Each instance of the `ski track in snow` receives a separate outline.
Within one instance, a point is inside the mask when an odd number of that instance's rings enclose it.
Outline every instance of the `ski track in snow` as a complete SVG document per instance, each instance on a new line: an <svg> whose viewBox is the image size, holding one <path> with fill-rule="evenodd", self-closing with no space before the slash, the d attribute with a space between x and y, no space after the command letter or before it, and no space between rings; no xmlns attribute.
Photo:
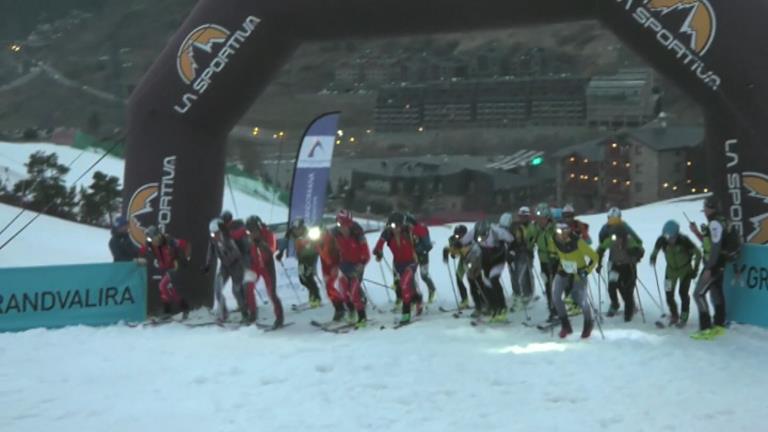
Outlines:
<svg viewBox="0 0 768 432"><path fill-rule="evenodd" d="M291 326L272 333L249 327L235 330L212 327L191 328L178 324L133 328L120 325L100 328L82 327L0 334L0 431L127 431L148 430L230 431L256 430L423 431L507 430L512 431L764 431L767 343L768 331L750 326L735 326L715 342L695 342L687 336L697 328L695 304L687 329L656 329L653 324L661 313L647 293L640 287L647 324L638 316L627 325L619 317L604 320L605 341L596 327L590 340L580 341L581 317L572 318L575 334L563 342L548 332L522 326L523 312L512 314L510 327L471 327L467 318L456 319L433 306L420 322L392 331L393 314L369 311L369 317L377 322L366 329L343 335L325 333L309 325L310 320L326 321L333 314L329 306L296 315L289 307L298 300L278 267L279 291ZM35 265L110 261L107 231L43 216L0 255L0 266ZM683 211L701 223L701 199L656 204L625 211L625 218L645 241L646 256L638 271L642 282L657 296L653 272L646 260L665 220L675 217L687 233ZM450 308L454 303L448 271L441 261L441 252L451 231L449 227L432 227L431 273L439 290L438 303ZM370 299L381 308L390 309L383 287L367 284ZM531 324L545 319L545 300L534 303ZM379 266L373 261L366 270L366 279L382 282ZM595 238L606 216L585 217ZM0 205L0 223L11 219L18 209ZM271 306L259 305L263 323L271 322ZM659 278L663 278L664 259L659 255ZM607 294L603 285L603 310L608 309ZM597 287L593 279L590 286L597 302ZM306 302L306 292L300 288L299 299ZM206 311L197 311L197 318L207 318ZM509 275L502 278L509 292ZM371 247L378 236L368 236Z"/></svg>

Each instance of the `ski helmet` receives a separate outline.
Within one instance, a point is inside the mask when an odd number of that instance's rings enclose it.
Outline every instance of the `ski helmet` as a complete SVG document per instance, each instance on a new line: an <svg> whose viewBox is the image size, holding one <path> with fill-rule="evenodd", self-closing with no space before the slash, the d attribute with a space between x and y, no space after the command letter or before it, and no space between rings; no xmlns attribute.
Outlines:
<svg viewBox="0 0 768 432"><path fill-rule="evenodd" d="M128 221L126 217L125 217L121 215L116 217L112 226L116 229L124 228L128 225Z"/></svg>
<svg viewBox="0 0 768 432"><path fill-rule="evenodd" d="M680 227L677 222L673 220L668 220L665 224L662 231L662 235L668 240L675 239L679 235Z"/></svg>
<svg viewBox="0 0 768 432"><path fill-rule="evenodd" d="M414 215L408 212L406 213L405 214L405 223L408 225L414 226L418 223L417 220Z"/></svg>
<svg viewBox="0 0 768 432"><path fill-rule="evenodd" d="M387 220L387 226L394 229L394 228L402 226L406 224L406 218L404 214L397 212L390 214Z"/></svg>
<svg viewBox="0 0 768 432"><path fill-rule="evenodd" d="M563 208L562 213L564 218L571 218L575 217L575 209L573 205L571 204L566 204Z"/></svg>
<svg viewBox="0 0 768 432"><path fill-rule="evenodd" d="M491 228L491 223L486 220L478 222L475 226L475 232L474 232L476 240L480 242L484 240L489 236Z"/></svg>
<svg viewBox="0 0 768 432"><path fill-rule="evenodd" d="M150 241L160 235L161 233L157 227L155 226L150 226L145 230L145 234Z"/></svg>
<svg viewBox="0 0 768 432"><path fill-rule="evenodd" d="M513 221L513 217L512 213L508 212L507 212L503 214L502 214L499 220L499 225L503 227L507 228L511 227Z"/></svg>
<svg viewBox="0 0 768 432"><path fill-rule="evenodd" d="M704 202L704 209L708 209L716 211L720 211L720 203L718 199L713 195L707 197Z"/></svg>
<svg viewBox="0 0 768 432"><path fill-rule="evenodd" d="M215 218L210 221L209 226L209 233L214 234L222 231L222 228L224 224L223 220L219 218Z"/></svg>
<svg viewBox="0 0 768 432"><path fill-rule="evenodd" d="M468 230L466 226L464 225L459 225L454 228L453 235L457 237L462 238L467 234Z"/></svg>
<svg viewBox="0 0 768 432"><path fill-rule="evenodd" d="M525 206L522 206L518 211L518 215L521 216L529 216L531 215L531 211L529 207Z"/></svg>
<svg viewBox="0 0 768 432"><path fill-rule="evenodd" d="M258 216L252 215L247 218L246 223L246 229L253 231L260 229L263 225L263 221Z"/></svg>
<svg viewBox="0 0 768 432"><path fill-rule="evenodd" d="M550 217L551 213L549 205L545 203L541 203L537 205L536 212L536 216L541 217Z"/></svg>
<svg viewBox="0 0 768 432"><path fill-rule="evenodd" d="M558 222L556 225L556 233L560 235L568 234L571 233L572 229L571 225L567 223L563 222Z"/></svg>
<svg viewBox="0 0 768 432"><path fill-rule="evenodd" d="M610 219L611 218L615 218L619 219L622 217L622 213L620 209L617 207L614 207L610 208L606 216Z"/></svg>
<svg viewBox="0 0 768 432"><path fill-rule="evenodd" d="M233 219L233 215L230 211L226 210L224 211L223 211L220 217L220 220L225 224L229 224Z"/></svg>
<svg viewBox="0 0 768 432"><path fill-rule="evenodd" d="M352 215L350 211L345 209L341 209L336 216L336 221L339 226L350 226L353 224L353 220Z"/></svg>
<svg viewBox="0 0 768 432"><path fill-rule="evenodd" d="M561 208L554 208L552 209L551 210L551 216L554 220L558 221L562 219L563 213L563 212Z"/></svg>

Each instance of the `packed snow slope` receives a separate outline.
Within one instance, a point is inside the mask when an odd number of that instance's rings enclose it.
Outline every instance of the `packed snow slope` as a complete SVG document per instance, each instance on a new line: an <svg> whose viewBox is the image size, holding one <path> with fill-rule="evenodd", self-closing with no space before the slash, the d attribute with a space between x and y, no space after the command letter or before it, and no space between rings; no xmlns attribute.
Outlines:
<svg viewBox="0 0 768 432"><path fill-rule="evenodd" d="M0 334L0 430L17 431L232 431L477 431L763 431L768 377L763 371L768 353L765 330L736 325L715 342L697 342L687 337L696 327L695 319L686 329L656 329L653 324L661 313L646 292L642 292L647 324L639 318L627 325L618 318L604 320L605 341L597 330L587 342L574 335L563 342L547 332L523 326L524 313L511 314L512 324L503 328L471 327L467 318L456 319L432 305L420 321L395 331L391 327L396 314L368 310L375 324L347 335L326 334L309 325L309 321L330 319L331 307L295 314L287 305L307 298L302 288L296 295L283 278L279 292L286 306L287 321L295 324L273 333L251 327L229 330L216 327L190 328L180 324L135 328L119 325L102 328L79 327ZM34 225L36 234L22 237L0 256L3 267L10 260L32 263L107 261L106 232L44 217ZM701 200L657 204L626 211L625 216L650 249L665 220L673 217L684 223L683 212L701 221ZM431 270L439 291L438 304L450 308L454 303L449 275L439 256L452 229L434 226ZM366 269L367 289L373 304L384 310L390 309L379 266L374 261ZM640 267L640 278L655 293L655 280L646 261ZM545 303L542 298L531 308L532 324L545 319ZM605 215L585 218L596 237ZM271 306L260 306L261 322L272 322ZM208 311L197 311L195 319L208 320ZM0 218L6 219L13 212L0 207ZM573 322L578 334L582 324L578 317ZM595 282L590 285L597 299Z"/></svg>

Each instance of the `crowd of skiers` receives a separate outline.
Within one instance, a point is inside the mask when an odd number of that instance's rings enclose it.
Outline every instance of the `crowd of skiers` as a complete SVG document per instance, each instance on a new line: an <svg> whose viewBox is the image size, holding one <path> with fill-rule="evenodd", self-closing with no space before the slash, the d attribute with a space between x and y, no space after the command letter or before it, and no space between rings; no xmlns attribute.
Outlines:
<svg viewBox="0 0 768 432"><path fill-rule="evenodd" d="M538 280L546 299L550 325L560 325L559 337L564 338L574 332L569 317L583 314L582 338L589 338L602 308L591 298L588 284L592 273L598 284L606 283L610 302L606 317L616 316L623 308L623 321L631 321L638 310L635 300L638 280L637 265L646 254L642 241L616 208L610 209L594 249L588 225L576 219L574 207L566 204L561 210L541 203L533 210L521 206L516 215L505 212L496 223L481 221L470 227L457 225L443 252L443 261L452 267L458 292L457 305L458 310L470 309L470 296L474 307L472 316L493 323L507 323L508 312L527 308L536 299L535 286ZM364 272L372 254L377 262L384 260L384 245L392 255L393 286L402 325L423 312L425 302L417 280L417 272L427 288L426 304L435 300L436 288L429 274L429 254L433 245L427 227L410 214L397 212L390 215L377 243L369 250L364 231L347 210L340 210L332 228L309 227L300 219L292 221L279 247L274 234L257 216L251 216L244 223L227 212L211 221L208 251L202 271L206 273L219 262L214 288L218 319L227 321L227 307L223 292L224 285L231 280L233 293L245 323L257 321L255 285L261 278L274 309L275 327L284 325L284 311L276 290L275 260L281 264L287 249L292 248L297 259L300 283L309 291L308 308L321 307L320 285L324 285L327 296L334 308L333 321L349 320L358 328L367 324ZM702 245L703 253L673 220L666 223L650 254L650 262L654 268L659 253L664 253L666 264L664 287L669 313L668 325L684 327L690 315L690 285L701 273L692 295L698 308L700 328L695 338L709 338L722 334L726 322L723 277L727 263L732 261L740 245L727 220L721 214L717 200L710 196L703 207L708 222L699 228L691 221L690 229ZM136 249L127 236L127 220L118 217L110 244L115 260L150 259L161 273L159 289L165 312L169 314L174 305L187 315L189 307L178 293L176 275L179 268L189 262L189 244L151 227L146 230L147 243ZM511 305L507 304L501 278L506 269L510 272L512 289ZM714 306L714 319L710 316L708 296ZM675 292L677 286L681 305L678 310ZM536 254L540 267L538 272L533 268ZM322 277L317 274L319 260Z"/></svg>

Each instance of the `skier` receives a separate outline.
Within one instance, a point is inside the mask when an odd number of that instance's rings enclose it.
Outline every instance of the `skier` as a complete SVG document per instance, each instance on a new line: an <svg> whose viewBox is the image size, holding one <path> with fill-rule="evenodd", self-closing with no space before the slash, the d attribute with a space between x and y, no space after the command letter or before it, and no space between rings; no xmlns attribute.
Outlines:
<svg viewBox="0 0 768 432"><path fill-rule="evenodd" d="M245 224L249 238L250 250L249 257L250 261L249 265L250 271L255 274L246 286L246 296L249 309L253 313L254 320L257 313L255 290L255 286L260 277L264 282L265 290L272 304L275 317L273 328L281 327L284 323L284 315L282 303L276 292L276 270L273 256L275 244L274 235L258 216L250 216Z"/></svg>
<svg viewBox="0 0 768 432"><path fill-rule="evenodd" d="M637 276L636 264L642 259L644 252L641 240L628 224L623 221L621 212L618 208L614 207L608 211L608 222L602 228L599 235L600 245L597 250L599 257L597 272L601 273L603 256L606 250L610 250L608 274L608 289L611 305L606 316L611 317L616 315L620 308L618 292L620 293L624 303L624 318L625 322L631 321L635 312L635 303L634 299Z"/></svg>
<svg viewBox="0 0 768 432"><path fill-rule="evenodd" d="M466 286L464 283L464 277L467 272L467 256L470 250L470 247L462 245L461 241L466 234L468 230L465 225L459 225L454 228L453 234L449 237L448 244L443 251L443 262L448 265L449 256L455 260L458 258L455 269L455 277L461 301L458 306L459 311L469 307L469 300ZM475 281L469 280L471 287Z"/></svg>
<svg viewBox="0 0 768 432"><path fill-rule="evenodd" d="M128 232L129 224L127 219L123 216L118 216L115 220L111 232L111 237L109 243L109 248L113 256L114 262L119 262L132 261L138 258L138 254L139 250L131 239Z"/></svg>
<svg viewBox="0 0 768 432"><path fill-rule="evenodd" d="M481 249L482 276L491 315L491 322L502 323L507 323L507 306L500 278L506 265L507 245L514 243L514 237L505 229L488 221L480 221L465 236L462 240L462 244L466 246L476 243Z"/></svg>
<svg viewBox="0 0 768 432"><path fill-rule="evenodd" d="M201 269L204 274L208 273L212 265L215 266L217 258L221 264L215 278L215 298L218 305L218 320L222 322L226 321L228 317L228 312L223 292L224 286L231 278L232 284L232 291L242 316L241 323L255 322L256 318L255 311L249 313L244 284L244 279L246 266L249 261L248 257L243 255L241 249L231 236L222 219L214 218L209 225L210 238L205 262Z"/></svg>
<svg viewBox="0 0 768 432"><path fill-rule="evenodd" d="M338 322L344 318L345 313L346 299L343 293L338 289L337 284L339 277L340 254L334 236L335 229L324 231L321 238L320 253L321 268L328 298L334 307L334 312L333 321Z"/></svg>
<svg viewBox="0 0 768 432"><path fill-rule="evenodd" d="M544 284L549 313L548 322L556 322L557 318L557 313L552 302L552 285L558 266L558 255L556 251L550 250L550 243L548 239L555 235L555 226L549 206L545 203L542 203L537 206L535 222L531 228L531 246L537 248L540 263L542 283Z"/></svg>
<svg viewBox="0 0 768 432"><path fill-rule="evenodd" d="M516 221L511 222L511 214L507 213L508 216L499 224L503 227L507 227L516 241L510 246L510 273L514 296L512 310L517 310L523 305L527 306L533 296L533 289L532 270L533 260L532 229L530 221L531 212L528 207L523 206L518 211Z"/></svg>
<svg viewBox="0 0 768 432"><path fill-rule="evenodd" d="M657 240L650 257L651 266L655 267L659 250L664 252L666 262L665 279L665 286L666 298L670 313L669 326L675 325L681 328L685 326L689 318L690 304L689 288L694 277L698 273L702 255L698 248L689 237L680 233L680 226L675 220L669 220L663 227L662 234ZM681 309L679 314L675 298L675 290L679 280L679 293L681 301Z"/></svg>
<svg viewBox="0 0 768 432"><path fill-rule="evenodd" d="M164 318L170 318L173 304L177 305L183 313L183 319L187 319L189 312L189 306L187 302L178 291L178 270L190 263L190 244L183 239L176 239L169 235L162 233L156 226L150 226L144 231L148 241L139 249L139 256L142 263L151 262L156 269L162 274L161 279L158 287L163 308Z"/></svg>
<svg viewBox="0 0 768 432"><path fill-rule="evenodd" d="M356 327L361 328L367 326L367 317L365 304L366 300L362 290L362 283L365 267L370 259L370 255L363 228L353 220L351 213L347 210L341 210L337 213L336 220L337 225L332 231L332 235L339 254L339 270L341 276L339 282L349 310L350 318L356 311L357 317Z"/></svg>
<svg viewBox="0 0 768 432"><path fill-rule="evenodd" d="M402 313L400 323L405 324L411 321L411 302L415 301L417 316L421 314L423 306L422 296L414 280L417 267L417 260L414 239L409 225L404 214L395 212L391 214L383 231L374 248L373 253L377 261L381 261L383 257L383 247L386 242L393 256L394 270L398 273L399 284L402 296Z"/></svg>
<svg viewBox="0 0 768 432"><path fill-rule="evenodd" d="M429 253L433 247L427 226L417 221L414 216L410 214L406 214L407 222L411 229L414 240L414 244L417 257L417 261L419 265L419 271L421 280L428 286L428 304L433 303L436 295L436 290L435 285L429 273Z"/></svg>
<svg viewBox="0 0 768 432"><path fill-rule="evenodd" d="M472 318L478 318L481 316L490 314L490 306L488 300L488 293L483 280L482 263L482 250L478 244L474 243L470 246L466 257L467 277L470 287L470 291L475 307L474 311L471 315Z"/></svg>
<svg viewBox="0 0 768 432"><path fill-rule="evenodd" d="M570 284L570 294L583 311L584 319L581 338L589 338L594 324L587 291L587 277L594 270L598 263L598 255L583 239L580 234L572 230L571 224L561 222L557 224L555 238L549 237L550 247L557 252L559 259L558 270L554 280L553 301L561 322L560 338L565 338L573 332L563 299L563 295Z"/></svg>
<svg viewBox="0 0 768 432"><path fill-rule="evenodd" d="M720 212L720 202L712 195L705 200L703 210L708 222L703 231L698 230L695 224L691 222L690 227L696 236L703 241L704 261L703 269L693 294L699 311L699 332L695 333L692 337L696 339L709 339L725 334L726 314L726 307L723 289L723 278L726 264L735 258L740 246L740 236L738 232ZM709 308L707 293L714 306L714 324Z"/></svg>
<svg viewBox="0 0 768 432"><path fill-rule="evenodd" d="M317 281L317 265L319 254L319 243L322 232L318 227L308 228L302 218L298 218L293 221L285 236L286 244L293 238L295 251L298 262L300 283L307 288L309 295L309 299L308 303L310 308L314 309L321 306L320 290ZM276 256L277 261L281 261L285 250L281 249Z"/></svg>
<svg viewBox="0 0 768 432"><path fill-rule="evenodd" d="M575 218L575 210L573 204L567 204L563 207L562 214L562 220L570 226L572 231L580 236L588 245L592 245L592 240L589 233L589 225Z"/></svg>

